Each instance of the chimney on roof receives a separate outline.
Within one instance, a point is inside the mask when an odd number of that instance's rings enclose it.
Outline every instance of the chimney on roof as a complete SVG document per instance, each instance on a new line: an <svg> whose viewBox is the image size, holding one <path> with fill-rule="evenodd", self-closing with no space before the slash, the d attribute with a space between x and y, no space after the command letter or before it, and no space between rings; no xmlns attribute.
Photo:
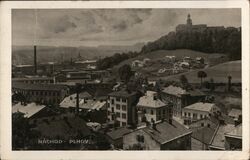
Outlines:
<svg viewBox="0 0 250 160"><path fill-rule="evenodd" d="M34 74L37 74L37 62L36 49L36 44L34 47Z"/></svg>

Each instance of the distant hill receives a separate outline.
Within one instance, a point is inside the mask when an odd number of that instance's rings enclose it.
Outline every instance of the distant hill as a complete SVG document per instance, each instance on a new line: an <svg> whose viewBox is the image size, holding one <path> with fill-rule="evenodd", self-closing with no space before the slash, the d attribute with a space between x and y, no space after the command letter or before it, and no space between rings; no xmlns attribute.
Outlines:
<svg viewBox="0 0 250 160"><path fill-rule="evenodd" d="M189 30L170 32L167 34L152 42L150 42L143 46L141 53L148 53L153 51L162 50L186 49L189 49L206 53L214 53L214 52L227 54L230 60L241 60L241 30L237 28L231 27L224 28L224 27L217 29L213 27L206 27L203 31Z"/></svg>
<svg viewBox="0 0 250 160"><path fill-rule="evenodd" d="M83 46L79 47L65 47L59 46L61 47L49 46L37 46L37 59L38 63L42 63L54 61L58 62L65 61L70 61L71 57L73 59L77 59L79 55L79 53L83 60L84 59L95 59L102 58L104 57L113 55L115 53L120 53L132 51L136 51L136 52L140 51L142 47L145 44L141 43L137 43L137 44L129 46L109 46L87 47ZM13 46L12 49L12 63L15 64L33 64L33 46Z"/></svg>
<svg viewBox="0 0 250 160"><path fill-rule="evenodd" d="M200 69L207 73L207 78L203 79L205 80L209 80L212 78L213 78L215 83L227 83L228 79L227 77L230 75L231 77L232 75L232 82L235 83L240 83L242 79L241 78L241 60L237 60L239 61L231 61L216 65L205 69ZM200 70L194 70L196 71L192 71L176 75L165 77L161 77L161 79L166 80L179 80L180 75L185 75L190 83L200 83L200 79L198 78L197 77L197 72Z"/></svg>

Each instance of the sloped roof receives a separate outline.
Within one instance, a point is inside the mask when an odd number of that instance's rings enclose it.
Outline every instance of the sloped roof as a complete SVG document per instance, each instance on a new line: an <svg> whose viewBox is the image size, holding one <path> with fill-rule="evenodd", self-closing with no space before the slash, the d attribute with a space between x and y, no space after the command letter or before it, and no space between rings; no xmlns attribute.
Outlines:
<svg viewBox="0 0 250 160"><path fill-rule="evenodd" d="M212 139L214 134L215 134L216 130L216 128L207 127L206 125L206 127L196 128L190 129L192 130L192 134L191 136L196 139L206 144L210 144L210 143Z"/></svg>
<svg viewBox="0 0 250 160"><path fill-rule="evenodd" d="M155 100L153 95L147 95L145 96L144 96L140 98L138 103L137 106L142 106L146 107L157 108L162 107L167 105L159 99L158 98L156 99Z"/></svg>
<svg viewBox="0 0 250 160"><path fill-rule="evenodd" d="M171 141L175 139L192 133L192 132L193 131L189 130L179 123L177 121L173 120L172 119L172 124L167 123L169 122L164 122L156 124L156 129L152 129L149 127L142 128L142 130L148 134L154 139L158 142L162 144L164 144Z"/></svg>
<svg viewBox="0 0 250 160"><path fill-rule="evenodd" d="M38 105L35 103L30 103L26 105L25 106L20 103L18 103L13 106L12 107L12 113L20 112L24 114L24 117L28 118L32 117L32 116L40 111L44 108L45 108L45 105Z"/></svg>
<svg viewBox="0 0 250 160"><path fill-rule="evenodd" d="M125 98L130 97L136 95L136 92L132 92L131 90L131 92L126 90L122 90L114 92L113 92L109 94L109 96L118 97L127 97Z"/></svg>
<svg viewBox="0 0 250 160"><path fill-rule="evenodd" d="M185 90L180 87L178 87L171 85L169 86L165 88L164 88L162 92L166 93L171 95L180 96L184 94L188 94L186 90Z"/></svg>
<svg viewBox="0 0 250 160"><path fill-rule="evenodd" d="M132 132L132 129L130 129L126 127L120 127L122 128L115 129L109 132L107 132L107 134L111 139L115 140L121 138L126 134Z"/></svg>
<svg viewBox="0 0 250 160"><path fill-rule="evenodd" d="M215 104L213 103L209 103L197 102L199 103L195 103L191 105L185 107L184 109L188 109L201 111L210 112L213 106L214 108Z"/></svg>
<svg viewBox="0 0 250 160"><path fill-rule="evenodd" d="M240 124L236 126L231 132L225 133L225 136L232 137L240 139L242 139L242 124Z"/></svg>

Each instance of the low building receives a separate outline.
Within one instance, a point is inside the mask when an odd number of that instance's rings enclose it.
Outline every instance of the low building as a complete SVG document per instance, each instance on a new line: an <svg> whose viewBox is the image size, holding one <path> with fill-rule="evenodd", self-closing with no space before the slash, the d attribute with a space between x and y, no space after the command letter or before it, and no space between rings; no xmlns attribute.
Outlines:
<svg viewBox="0 0 250 160"><path fill-rule="evenodd" d="M18 103L12 106L12 113L16 113L18 112L23 113L25 118L27 118L31 119L37 117L35 116L39 114L39 112L43 112L44 108L45 110L45 105L39 105L34 103L24 104L26 105L19 103Z"/></svg>
<svg viewBox="0 0 250 160"><path fill-rule="evenodd" d="M198 120L201 119L208 117L212 116L210 115L218 114L220 113L220 109L213 103L207 103L200 102L193 104L185 107L185 108L182 109L182 117L184 120L184 124L190 124L190 123Z"/></svg>
<svg viewBox="0 0 250 160"><path fill-rule="evenodd" d="M236 126L231 132L225 133L225 149L228 150L241 150L242 148L242 124L240 124Z"/></svg>
<svg viewBox="0 0 250 160"><path fill-rule="evenodd" d="M128 90L120 90L122 91L113 92L109 94L108 104L108 120L111 121L115 121L118 126L121 126L134 125L137 123L136 112L137 96L136 92L132 92Z"/></svg>
<svg viewBox="0 0 250 160"><path fill-rule="evenodd" d="M132 132L132 129L130 129L126 127L122 127L114 129L111 131L106 133L108 141L112 144L114 149L122 149L123 147L123 137L124 135L129 133Z"/></svg>
<svg viewBox="0 0 250 160"><path fill-rule="evenodd" d="M64 86L66 85L52 84L31 84L19 83L15 82L17 83L12 83L12 92L14 93L18 93L22 94L25 98L27 102L35 102L43 104L48 104L57 105L68 95L69 91L68 87Z"/></svg>
<svg viewBox="0 0 250 160"><path fill-rule="evenodd" d="M166 121L159 123L153 124L152 126L148 126L136 129L134 131L124 135L123 140L123 149L126 150L190 150L191 148L191 131L187 129L176 121L172 119L171 123L165 122Z"/></svg>
<svg viewBox="0 0 250 160"><path fill-rule="evenodd" d="M55 82L53 77L25 77L23 78L12 78L12 82L17 82L29 84L46 84L53 83Z"/></svg>
<svg viewBox="0 0 250 160"><path fill-rule="evenodd" d="M152 120L156 121L155 122L159 121L163 119L167 119L169 116L168 106L158 98L157 93L158 92L151 91L147 91L145 96L140 97L139 101L137 105L138 115L138 122L144 122L148 121L149 122Z"/></svg>

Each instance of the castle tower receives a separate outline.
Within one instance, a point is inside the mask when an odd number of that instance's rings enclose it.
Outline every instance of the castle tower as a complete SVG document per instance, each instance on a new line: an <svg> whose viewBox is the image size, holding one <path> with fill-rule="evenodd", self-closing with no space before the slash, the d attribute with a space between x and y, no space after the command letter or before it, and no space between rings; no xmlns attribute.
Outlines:
<svg viewBox="0 0 250 160"><path fill-rule="evenodd" d="M192 20L190 14L188 14L187 19L187 24L188 26L192 26Z"/></svg>

